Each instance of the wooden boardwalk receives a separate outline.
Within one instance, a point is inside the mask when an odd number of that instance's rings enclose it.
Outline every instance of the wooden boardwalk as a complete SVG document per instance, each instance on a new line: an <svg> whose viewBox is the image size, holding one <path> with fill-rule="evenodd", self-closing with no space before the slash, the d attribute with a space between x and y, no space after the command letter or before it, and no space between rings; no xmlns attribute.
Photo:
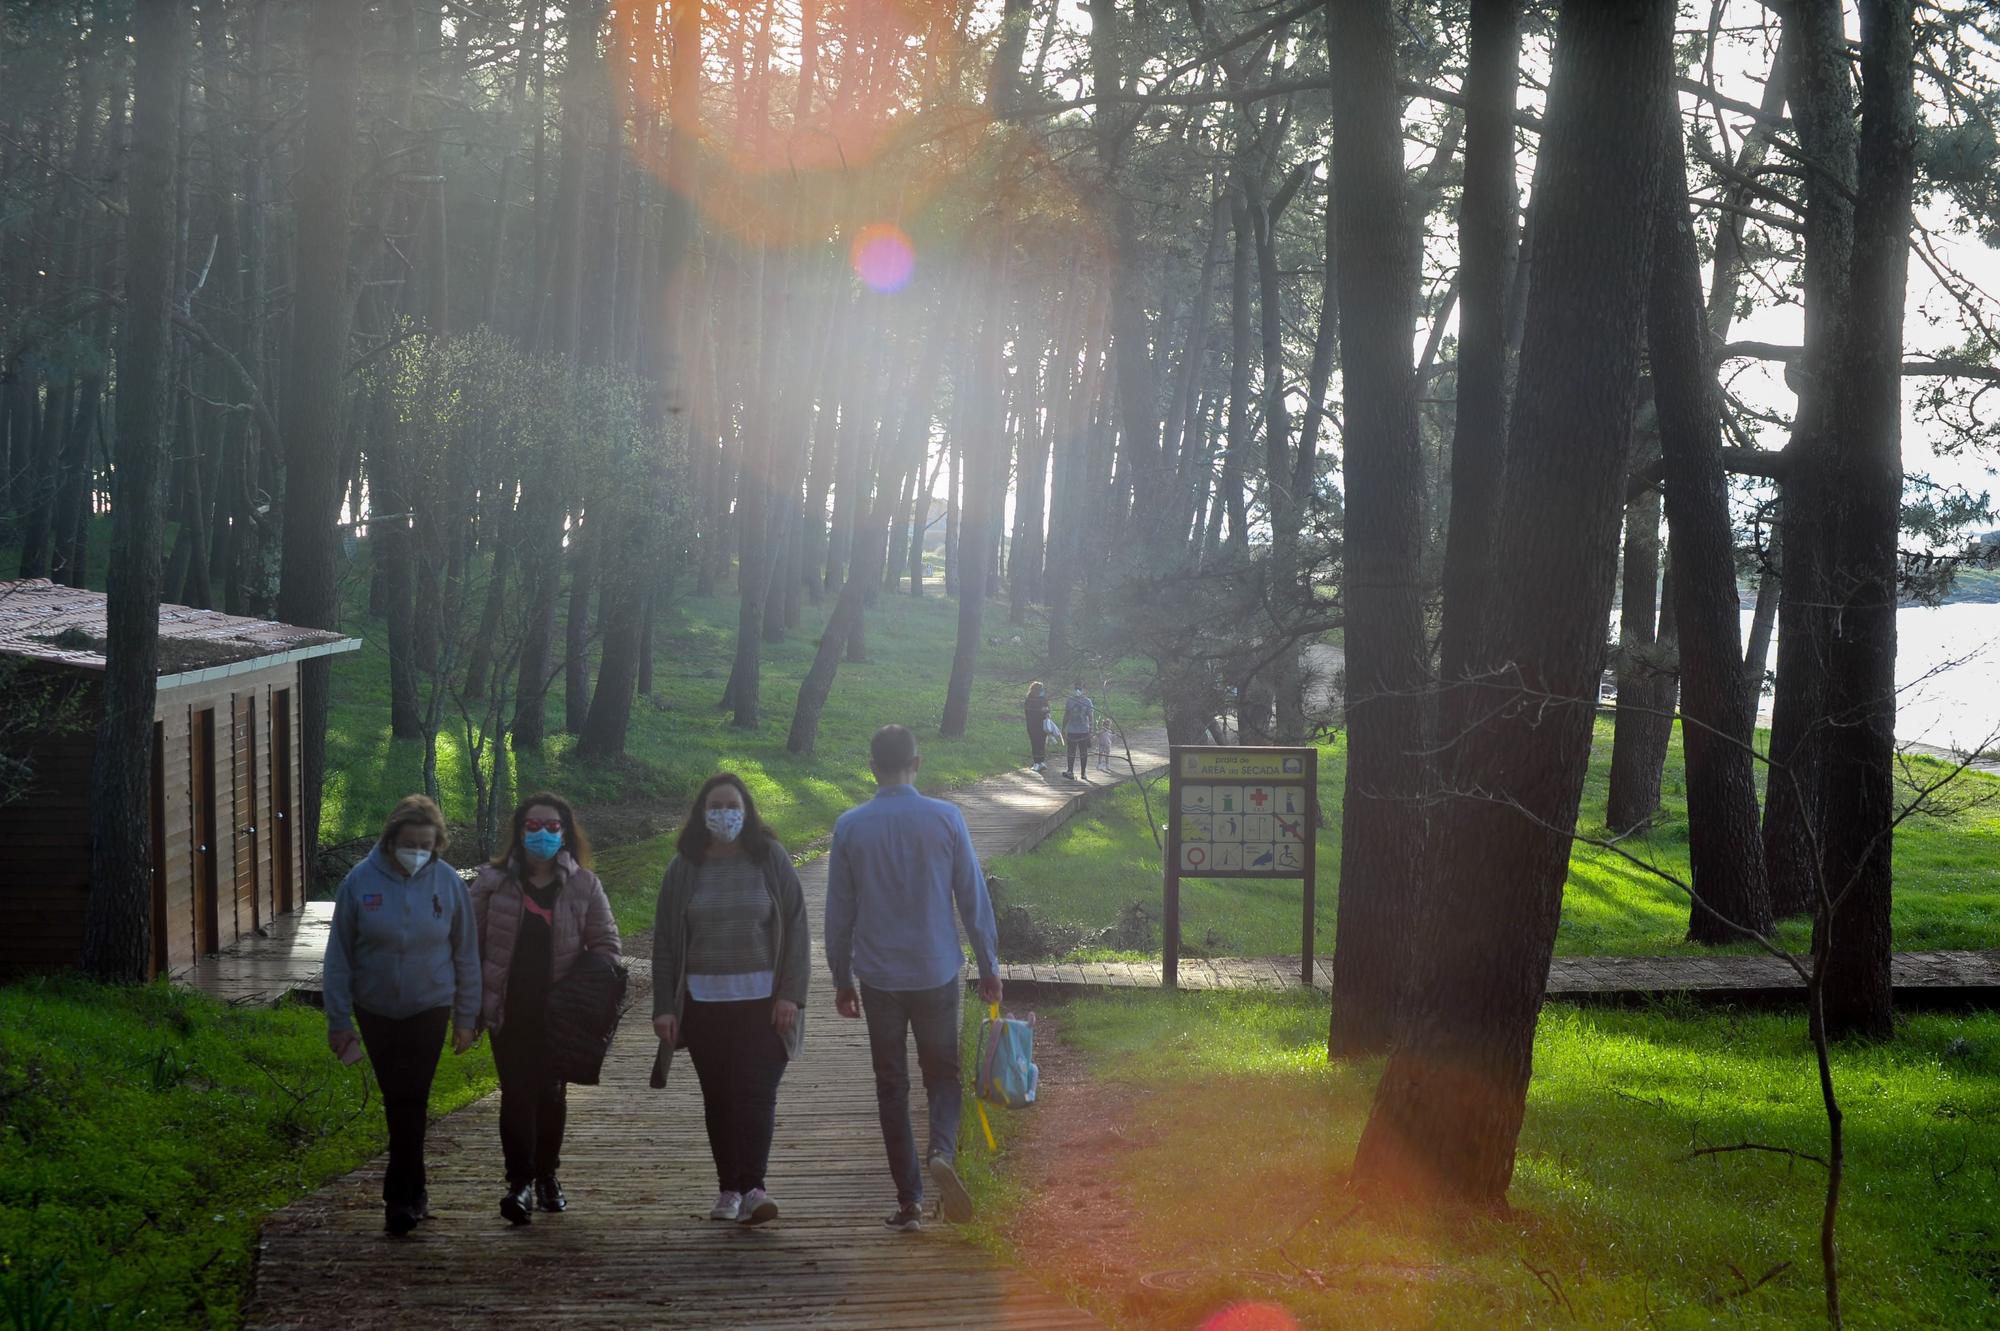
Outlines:
<svg viewBox="0 0 2000 1331"><path fill-rule="evenodd" d="M1584 1001L1630 1001L1679 993L1715 1001L1772 1001L1802 996L1804 986L1793 971L1778 959L1759 954L1698 956L1562 956L1552 961L1547 990L1549 999ZM1892 958L1892 978L1898 1000L1916 1005L1980 1001L2000 1004L2000 950L1899 953ZM1001 973L1012 991L1020 995L1077 993L1123 989L1159 989L1163 983L1159 962L1004 965ZM1178 986L1188 991L1277 990L1301 987L1298 958L1251 958L1181 959ZM1315 959L1314 988L1332 990L1331 958Z"/></svg>
<svg viewBox="0 0 2000 1331"><path fill-rule="evenodd" d="M174 983L198 990L235 1005L271 1005L295 989L318 993L326 945L331 927L333 901L308 902L301 910L280 916L266 925L264 935L248 935L228 948L204 957L172 974Z"/></svg>
<svg viewBox="0 0 2000 1331"><path fill-rule="evenodd" d="M934 1222L918 1235L892 1233L879 1223L895 1203L878 1130L864 1025L834 1015L831 987L817 945L805 1048L782 1087L769 1187L784 1213L773 1225L748 1230L704 1219L715 1188L693 1069L678 1058L664 1092L646 1085L654 1052L649 995L639 983L598 1087L573 1087L562 1175L574 1209L513 1229L496 1214L502 1188L495 1095L432 1125L429 1186L436 1218L400 1241L381 1234L380 1158L268 1218L244 1322L253 1328L476 1328L515 1323L573 1328L700 1327L812 1328L839 1331L990 1327L1040 1331L1099 1326L1094 1319ZM1078 804L1082 785L1016 771L958 794L982 856L1024 849L1045 836ZM825 860L800 870L816 929L824 907ZM1164 736L1133 737L1142 771L1165 763ZM922 1132L921 1088L913 1110Z"/></svg>

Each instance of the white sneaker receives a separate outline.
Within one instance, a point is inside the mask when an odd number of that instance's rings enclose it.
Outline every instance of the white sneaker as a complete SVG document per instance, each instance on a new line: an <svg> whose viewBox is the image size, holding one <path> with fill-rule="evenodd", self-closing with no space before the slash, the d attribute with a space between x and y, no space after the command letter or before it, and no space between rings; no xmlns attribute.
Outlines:
<svg viewBox="0 0 2000 1331"><path fill-rule="evenodd" d="M740 1193L723 1189L719 1194L709 1214L711 1220L732 1221L739 1219L743 1199Z"/></svg>
<svg viewBox="0 0 2000 1331"><path fill-rule="evenodd" d="M742 1225L758 1225L777 1218L780 1209L763 1188L754 1188L743 1196L736 1220Z"/></svg>

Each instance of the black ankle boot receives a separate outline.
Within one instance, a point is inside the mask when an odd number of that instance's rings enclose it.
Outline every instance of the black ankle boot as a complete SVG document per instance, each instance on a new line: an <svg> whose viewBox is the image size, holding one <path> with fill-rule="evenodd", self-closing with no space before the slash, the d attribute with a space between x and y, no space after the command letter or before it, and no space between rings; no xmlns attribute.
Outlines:
<svg viewBox="0 0 2000 1331"><path fill-rule="evenodd" d="M557 1176L552 1173L537 1179L534 1184L534 1192L539 1209L546 1212L562 1212L566 1210L566 1198Z"/></svg>
<svg viewBox="0 0 2000 1331"><path fill-rule="evenodd" d="M533 1190L530 1184L523 1183L517 1186L511 1186L500 1202L499 1208L501 1215L515 1225L527 1224L532 1221L534 1202Z"/></svg>
<svg viewBox="0 0 2000 1331"><path fill-rule="evenodd" d="M420 1217L415 1206L408 1203L390 1203L385 1206L385 1231L391 1235L400 1236L406 1235L413 1230L419 1221Z"/></svg>

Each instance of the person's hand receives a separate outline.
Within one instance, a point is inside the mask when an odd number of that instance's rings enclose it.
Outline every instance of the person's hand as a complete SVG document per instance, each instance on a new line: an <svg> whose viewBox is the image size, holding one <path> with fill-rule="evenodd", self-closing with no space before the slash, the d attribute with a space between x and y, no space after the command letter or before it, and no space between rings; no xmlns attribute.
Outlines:
<svg viewBox="0 0 2000 1331"><path fill-rule="evenodd" d="M995 1005L1001 1002L1003 991L1003 981L996 975L981 978L978 991L981 1001L989 1005Z"/></svg>
<svg viewBox="0 0 2000 1331"><path fill-rule="evenodd" d="M678 1027L677 1018L671 1014L663 1014L653 1018L653 1026L660 1041L670 1048L676 1046Z"/></svg>
<svg viewBox="0 0 2000 1331"><path fill-rule="evenodd" d="M341 1058L346 1058L348 1051L359 1043L359 1036L351 1030L330 1031L327 1038L329 1047L334 1055Z"/></svg>
<svg viewBox="0 0 2000 1331"><path fill-rule="evenodd" d="M790 1033L796 1024L799 1010L798 1005L790 1000L779 998L774 1001L772 1011L772 1024L776 1032L782 1036Z"/></svg>
<svg viewBox="0 0 2000 1331"><path fill-rule="evenodd" d="M845 1018L856 1019L862 1015L858 991L852 988L843 988L836 991L836 1011Z"/></svg>
<svg viewBox="0 0 2000 1331"><path fill-rule="evenodd" d="M460 1027L455 1030L453 1041L453 1051L455 1055L462 1055L470 1050L477 1041L479 1032L476 1028Z"/></svg>

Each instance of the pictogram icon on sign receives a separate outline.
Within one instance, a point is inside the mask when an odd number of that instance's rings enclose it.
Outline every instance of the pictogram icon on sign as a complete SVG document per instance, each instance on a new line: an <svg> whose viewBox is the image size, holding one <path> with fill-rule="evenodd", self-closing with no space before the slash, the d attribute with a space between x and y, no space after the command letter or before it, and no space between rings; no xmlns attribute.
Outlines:
<svg viewBox="0 0 2000 1331"><path fill-rule="evenodd" d="M1295 841L1303 841L1303 819L1296 818L1288 819L1281 815L1274 818L1278 838Z"/></svg>

